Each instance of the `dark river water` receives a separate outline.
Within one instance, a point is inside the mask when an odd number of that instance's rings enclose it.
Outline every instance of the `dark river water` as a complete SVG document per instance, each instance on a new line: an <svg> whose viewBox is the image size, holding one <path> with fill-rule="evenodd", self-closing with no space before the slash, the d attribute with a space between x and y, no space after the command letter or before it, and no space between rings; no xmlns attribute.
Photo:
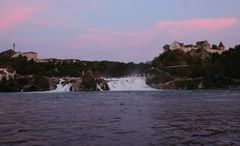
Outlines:
<svg viewBox="0 0 240 146"><path fill-rule="evenodd" d="M240 145L240 91L156 91L154 92L83 92L61 93L48 94L38 93L16 93L0 94L0 145L3 146L169 146L192 146L223 146Z"/></svg>

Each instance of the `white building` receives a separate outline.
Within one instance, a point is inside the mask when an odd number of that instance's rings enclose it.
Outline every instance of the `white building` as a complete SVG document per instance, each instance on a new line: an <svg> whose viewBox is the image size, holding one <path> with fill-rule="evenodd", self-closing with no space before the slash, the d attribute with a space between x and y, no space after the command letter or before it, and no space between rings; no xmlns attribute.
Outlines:
<svg viewBox="0 0 240 146"><path fill-rule="evenodd" d="M184 44L176 41L175 41L171 44L170 45L169 49L171 50L184 49Z"/></svg>
<svg viewBox="0 0 240 146"><path fill-rule="evenodd" d="M221 41L220 44L216 47L212 47L215 45L211 46L211 44L206 40L204 41L202 41L196 42L196 45L191 44L187 45L184 45L184 43L182 43L175 41L171 44L170 45L166 45L163 47L164 51L173 50L171 51L176 50L178 50L179 49L185 52L188 52L192 50L203 49L210 53L215 53L222 54L224 52L225 48L225 47Z"/></svg>
<svg viewBox="0 0 240 146"><path fill-rule="evenodd" d="M11 57L15 58L21 56L26 57L28 61L32 60L36 61L34 60L37 60L37 55L39 55L35 52L23 52L25 53L19 52L17 52Z"/></svg>
<svg viewBox="0 0 240 146"><path fill-rule="evenodd" d="M7 79L5 80L14 79L14 77L16 73L16 71L9 66L8 67L6 66L0 66L0 80L1 82L3 78Z"/></svg>

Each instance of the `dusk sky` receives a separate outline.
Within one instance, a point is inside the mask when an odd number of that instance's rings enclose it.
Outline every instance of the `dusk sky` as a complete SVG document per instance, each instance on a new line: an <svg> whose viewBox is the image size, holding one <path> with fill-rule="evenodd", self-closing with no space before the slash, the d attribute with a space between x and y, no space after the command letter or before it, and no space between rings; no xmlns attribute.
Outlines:
<svg viewBox="0 0 240 146"><path fill-rule="evenodd" d="M0 52L12 48L13 41L15 42L17 51L33 51L38 52L40 58L45 58L52 57L65 59L70 58L74 58L82 60L109 60L143 62L151 60L162 52L162 46L176 40L187 44L194 43L199 40L209 40L210 43L217 44L222 40L227 48L240 44L240 0L0 0Z"/></svg>

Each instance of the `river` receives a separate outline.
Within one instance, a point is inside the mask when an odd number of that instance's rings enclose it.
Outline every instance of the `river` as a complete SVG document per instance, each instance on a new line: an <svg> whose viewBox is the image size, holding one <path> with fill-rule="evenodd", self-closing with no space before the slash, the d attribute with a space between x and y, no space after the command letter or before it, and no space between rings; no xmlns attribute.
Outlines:
<svg viewBox="0 0 240 146"><path fill-rule="evenodd" d="M117 92L105 91L107 92L80 92L58 93L0 93L0 145L3 146L68 146L162 146L175 145L179 146L190 145L205 145L209 146L234 145L240 145L240 91L180 91L165 90L161 91L149 91L143 92L139 91L125 92L121 91Z"/></svg>

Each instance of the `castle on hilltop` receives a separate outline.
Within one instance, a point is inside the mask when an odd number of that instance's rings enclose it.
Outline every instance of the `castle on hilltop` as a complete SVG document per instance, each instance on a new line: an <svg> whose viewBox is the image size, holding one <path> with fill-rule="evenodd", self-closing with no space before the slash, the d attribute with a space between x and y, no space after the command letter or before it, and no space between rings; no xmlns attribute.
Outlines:
<svg viewBox="0 0 240 146"><path fill-rule="evenodd" d="M171 44L170 45L166 45L163 47L164 51L172 50L176 50L179 49L185 51L183 52L188 52L192 50L195 50L202 49L210 53L215 53L222 54L224 52L225 48L224 44L221 41L220 43L217 47L217 45L212 45L206 40L204 41L202 41L196 42L196 45L191 44L187 45L186 45L183 43L182 43L175 41Z"/></svg>

